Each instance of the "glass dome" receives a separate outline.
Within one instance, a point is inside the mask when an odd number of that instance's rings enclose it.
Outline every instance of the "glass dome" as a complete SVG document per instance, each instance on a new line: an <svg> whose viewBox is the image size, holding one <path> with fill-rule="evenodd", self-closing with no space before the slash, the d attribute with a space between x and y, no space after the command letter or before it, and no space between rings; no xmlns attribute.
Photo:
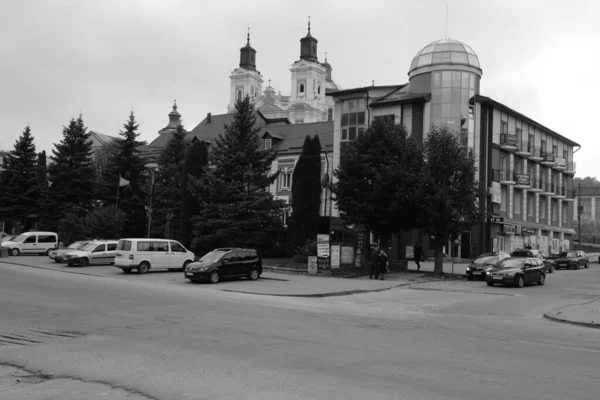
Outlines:
<svg viewBox="0 0 600 400"><path fill-rule="evenodd" d="M410 67L409 74L414 70L423 67L444 64L455 64L464 65L476 68L481 69L478 58L472 48L462 42L452 39L441 39L431 43L423 48L413 59Z"/></svg>

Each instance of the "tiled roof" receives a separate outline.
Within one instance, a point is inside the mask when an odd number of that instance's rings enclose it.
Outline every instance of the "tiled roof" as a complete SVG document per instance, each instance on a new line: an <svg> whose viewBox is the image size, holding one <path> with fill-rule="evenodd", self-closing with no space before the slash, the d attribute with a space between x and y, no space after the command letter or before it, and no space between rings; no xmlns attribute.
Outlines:
<svg viewBox="0 0 600 400"><path fill-rule="evenodd" d="M112 142L118 138L113 136L112 136L93 131L90 131L90 140L92 140L93 144L94 147L101 146L103 146Z"/></svg>
<svg viewBox="0 0 600 400"><path fill-rule="evenodd" d="M321 122L288 125L273 127L268 127L266 130L275 134L282 136L283 140L276 145L279 154L289 154L300 153L307 135L313 136L318 135L323 150L331 151L333 148L333 132L334 128L333 121Z"/></svg>

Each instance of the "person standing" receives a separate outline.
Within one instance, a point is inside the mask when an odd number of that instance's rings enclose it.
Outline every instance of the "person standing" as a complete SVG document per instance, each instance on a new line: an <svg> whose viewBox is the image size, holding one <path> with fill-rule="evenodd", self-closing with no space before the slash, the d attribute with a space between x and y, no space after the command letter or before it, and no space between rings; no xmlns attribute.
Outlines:
<svg viewBox="0 0 600 400"><path fill-rule="evenodd" d="M377 266L377 273L379 276L380 281L385 279L385 274L388 270L388 259L387 255L383 249L380 249L376 264Z"/></svg>
<svg viewBox="0 0 600 400"><path fill-rule="evenodd" d="M377 268L378 252L378 248L376 245L372 245L370 249L369 259L370 269L370 279L373 279L373 275L377 280L379 276L379 274Z"/></svg>
<svg viewBox="0 0 600 400"><path fill-rule="evenodd" d="M417 266L417 271L421 270L420 269L420 263L423 259L424 252L420 242L417 242L414 249L414 260Z"/></svg>

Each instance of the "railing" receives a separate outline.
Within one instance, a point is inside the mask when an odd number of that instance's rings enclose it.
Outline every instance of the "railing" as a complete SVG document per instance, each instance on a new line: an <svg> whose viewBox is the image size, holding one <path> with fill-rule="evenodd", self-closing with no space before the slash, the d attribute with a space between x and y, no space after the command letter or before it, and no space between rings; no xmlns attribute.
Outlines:
<svg viewBox="0 0 600 400"><path fill-rule="evenodd" d="M518 141L517 144L517 152L526 153L530 153L530 148L531 150L532 144L528 141Z"/></svg>
<svg viewBox="0 0 600 400"><path fill-rule="evenodd" d="M517 143L517 136L513 134L500 134L500 144L501 146L505 146L516 147Z"/></svg>
<svg viewBox="0 0 600 400"><path fill-rule="evenodd" d="M541 152L541 148L539 146L535 146L531 145L530 148L530 157L538 158L542 158Z"/></svg>

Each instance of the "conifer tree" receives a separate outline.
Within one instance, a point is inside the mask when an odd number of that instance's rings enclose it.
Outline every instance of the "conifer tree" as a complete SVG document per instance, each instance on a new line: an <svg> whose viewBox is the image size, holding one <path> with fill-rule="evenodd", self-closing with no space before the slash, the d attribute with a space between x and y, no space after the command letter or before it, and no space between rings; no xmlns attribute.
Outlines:
<svg viewBox="0 0 600 400"><path fill-rule="evenodd" d="M31 215L36 215L39 211L39 200L38 167L37 163L38 157L30 127L26 126L22 134L16 141L13 149L4 159L3 166L4 170L0 175L0 217L4 219L19 220L28 228L33 225L32 221L27 219Z"/></svg>
<svg viewBox="0 0 600 400"><path fill-rule="evenodd" d="M217 138L210 159L210 167L206 174L194 181L193 192L201 207L199 215L194 219L195 229L195 248L210 249L224 245L262 248L270 245L270 230L280 228L283 202L274 199L268 188L277 178L277 174L269 175L270 167L276 156L276 150L260 148L258 133L261 129L255 126L256 120L253 106L248 96L237 102L233 121L225 126L225 132Z"/></svg>
<svg viewBox="0 0 600 400"><path fill-rule="evenodd" d="M292 201L291 199L292 213L289 225L289 230L294 246L300 246L304 245L307 239L315 238L318 232L321 200L321 147L318 135L313 138L306 136L302 152L294 168L292 179Z"/></svg>
<svg viewBox="0 0 600 400"><path fill-rule="evenodd" d="M204 173L208 163L208 151L206 143L198 140L193 140L187 150L185 156L184 166L181 185L181 196L182 202L180 216L180 242L189 248L193 238L193 224L191 220L193 216L198 215L200 208L199 204L190 191L190 177L198 179Z"/></svg>

